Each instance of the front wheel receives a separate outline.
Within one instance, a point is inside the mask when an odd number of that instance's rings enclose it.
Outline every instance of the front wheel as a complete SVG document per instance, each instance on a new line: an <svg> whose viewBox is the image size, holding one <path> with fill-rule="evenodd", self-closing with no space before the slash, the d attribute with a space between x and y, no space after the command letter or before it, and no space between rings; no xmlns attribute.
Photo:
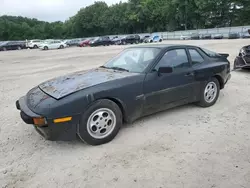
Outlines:
<svg viewBox="0 0 250 188"><path fill-rule="evenodd" d="M107 143L114 139L115 137L118 133L121 127L122 123L122 113L118 105L110 100L104 99L103 100L99 100L95 102L86 110L82 116L79 126L79 132L78 134L81 140L91 145L99 145Z"/></svg>
<svg viewBox="0 0 250 188"><path fill-rule="evenodd" d="M204 84L204 86L202 87L200 100L198 104L199 106L204 107L208 107L213 106L216 102L219 96L220 90L220 86L219 81L215 78L214 77L212 78Z"/></svg>
<svg viewBox="0 0 250 188"><path fill-rule="evenodd" d="M61 44L59 48L62 49L65 47L62 45Z"/></svg>
<svg viewBox="0 0 250 188"><path fill-rule="evenodd" d="M48 47L46 46L45 45L44 50L48 50Z"/></svg>

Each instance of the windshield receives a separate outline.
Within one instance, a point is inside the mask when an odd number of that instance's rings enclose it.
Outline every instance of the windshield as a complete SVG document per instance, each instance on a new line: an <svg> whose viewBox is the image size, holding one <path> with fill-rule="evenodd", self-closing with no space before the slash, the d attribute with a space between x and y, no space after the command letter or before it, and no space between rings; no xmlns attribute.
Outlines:
<svg viewBox="0 0 250 188"><path fill-rule="evenodd" d="M121 70L131 72L138 73L142 73L156 57L159 54L160 50L161 49L155 48L129 48L131 49L127 49L121 52L119 55L112 59L103 66L102 67L113 69Z"/></svg>

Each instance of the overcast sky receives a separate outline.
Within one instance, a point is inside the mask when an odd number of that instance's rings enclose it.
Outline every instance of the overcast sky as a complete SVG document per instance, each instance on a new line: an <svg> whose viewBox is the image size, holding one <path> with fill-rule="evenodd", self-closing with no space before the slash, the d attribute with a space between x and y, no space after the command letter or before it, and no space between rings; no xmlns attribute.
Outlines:
<svg viewBox="0 0 250 188"><path fill-rule="evenodd" d="M97 0L0 0L0 15L5 15L3 14L18 16L22 16L32 18L36 18L40 20L51 21L64 21L71 16L75 15L79 9L88 5L92 4ZM101 0L104 1L109 5L120 2L121 1L123 2L127 0Z"/></svg>

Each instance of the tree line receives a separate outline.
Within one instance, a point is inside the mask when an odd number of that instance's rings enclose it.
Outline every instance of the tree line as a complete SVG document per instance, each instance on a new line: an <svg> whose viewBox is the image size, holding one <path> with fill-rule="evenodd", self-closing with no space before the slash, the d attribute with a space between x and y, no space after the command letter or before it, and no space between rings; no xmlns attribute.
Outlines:
<svg viewBox="0 0 250 188"><path fill-rule="evenodd" d="M130 0L127 2L122 3L122 2L109 6L104 2L100 1L86 7L80 9L75 15L64 22L53 22L51 23L23 17L9 16L0 16L0 40L13 40L36 39L49 39L56 38L56 39L85 37L105 35L139 33L149 33L163 31L170 31L190 29L198 29L246 25L250 24L249 14L250 14L250 0Z"/></svg>

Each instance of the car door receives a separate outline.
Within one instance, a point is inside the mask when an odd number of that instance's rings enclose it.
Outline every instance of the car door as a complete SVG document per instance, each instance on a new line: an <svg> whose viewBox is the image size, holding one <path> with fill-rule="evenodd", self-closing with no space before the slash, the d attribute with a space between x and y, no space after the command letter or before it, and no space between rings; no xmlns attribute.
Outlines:
<svg viewBox="0 0 250 188"><path fill-rule="evenodd" d="M149 114L183 104L187 103L191 100L193 93L194 75L192 67L187 54L187 50L184 48L178 48L172 49L167 51L159 61L152 71L147 74L144 83L144 93L145 99L144 110L144 114ZM173 67L173 73L158 73L159 67Z"/></svg>
<svg viewBox="0 0 250 188"><path fill-rule="evenodd" d="M199 49L191 47L188 48L188 54L192 65L193 71L194 69L194 73L196 80L195 78L194 88L194 92L192 102L197 101L198 98L199 100L201 88L201 82L198 80L203 80L206 76L207 75L203 68L202 68L205 64L206 66L206 57Z"/></svg>
<svg viewBox="0 0 250 188"><path fill-rule="evenodd" d="M60 41L54 41L54 46L53 44L54 49L58 49L60 46Z"/></svg>
<svg viewBox="0 0 250 188"><path fill-rule="evenodd" d="M99 38L96 42L96 44L97 46L102 45L103 45L103 38Z"/></svg>
<svg viewBox="0 0 250 188"><path fill-rule="evenodd" d="M103 37L103 41L102 45L108 45L108 38L107 37Z"/></svg>
<svg viewBox="0 0 250 188"><path fill-rule="evenodd" d="M127 42L127 43L131 43L132 42L132 38L133 36L131 34L129 37L128 35Z"/></svg>
<svg viewBox="0 0 250 188"><path fill-rule="evenodd" d="M5 48L8 50L12 50L12 44L13 43L9 42L5 44Z"/></svg>
<svg viewBox="0 0 250 188"><path fill-rule="evenodd" d="M48 44L49 49L54 49L55 47L55 41L49 41Z"/></svg>

